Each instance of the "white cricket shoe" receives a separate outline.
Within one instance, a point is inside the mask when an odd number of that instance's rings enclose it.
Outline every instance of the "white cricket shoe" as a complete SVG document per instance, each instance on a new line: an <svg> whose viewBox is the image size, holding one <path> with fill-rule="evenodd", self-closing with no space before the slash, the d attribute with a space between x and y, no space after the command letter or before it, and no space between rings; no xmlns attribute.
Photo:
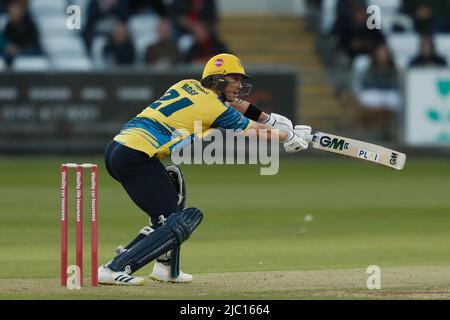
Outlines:
<svg viewBox="0 0 450 320"><path fill-rule="evenodd" d="M194 279L193 278L191 274L184 273L180 270L179 276L176 278L172 278L170 273L170 266L164 264L160 262L155 262L153 269L153 271L150 276L150 278L157 281L166 282L173 282L177 283L186 282L190 282Z"/></svg>
<svg viewBox="0 0 450 320"><path fill-rule="evenodd" d="M141 277L132 276L124 272L115 272L108 268L102 265L98 270L98 280L99 284L117 285L121 285L136 286L143 285L145 279Z"/></svg>

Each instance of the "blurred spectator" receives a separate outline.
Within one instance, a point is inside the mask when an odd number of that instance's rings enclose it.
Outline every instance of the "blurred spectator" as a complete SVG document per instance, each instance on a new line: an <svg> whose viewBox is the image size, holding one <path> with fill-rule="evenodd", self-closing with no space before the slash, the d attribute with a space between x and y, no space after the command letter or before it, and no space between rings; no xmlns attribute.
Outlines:
<svg viewBox="0 0 450 320"><path fill-rule="evenodd" d="M151 65L158 67L167 67L181 62L181 54L176 43L172 40L171 35L171 24L169 20L165 19L161 19L159 23L157 31L158 33L158 41L154 44L150 45L146 50L145 57L145 63Z"/></svg>
<svg viewBox="0 0 450 320"><path fill-rule="evenodd" d="M401 106L401 97L399 91L399 77L390 53L386 45L382 44L376 48L371 56L371 65L361 77L360 82L360 88L356 93L360 106L357 115L358 121L362 124L364 128L374 128L381 129L382 137L385 140L391 140L394 136L396 128L397 117L399 114Z"/></svg>
<svg viewBox="0 0 450 320"><path fill-rule="evenodd" d="M450 32L450 1L446 0L434 0L430 1L416 0L403 0L403 12L404 12L413 18L415 30L420 33Z"/></svg>
<svg viewBox="0 0 450 320"><path fill-rule="evenodd" d="M213 56L220 53L224 53L228 52L225 46L218 38L217 34L215 33L204 24L200 22L193 25L193 29L194 43L187 52L184 58L185 62L192 63L202 63L206 62Z"/></svg>
<svg viewBox="0 0 450 320"><path fill-rule="evenodd" d="M168 9L170 13L174 27L175 35L177 39L182 35L185 34L193 33L198 22L203 23L207 28L213 32L215 32L216 26L218 19L217 9L215 0L173 0Z"/></svg>
<svg viewBox="0 0 450 320"><path fill-rule="evenodd" d="M384 37L380 30L376 29L368 29L366 24L368 17L365 6L360 4L359 1L352 1L351 12L348 18L342 18L337 20L334 26L333 31L338 39L339 45L348 55L352 60L356 55L363 54L368 54L374 51L374 50L379 44L384 42Z"/></svg>
<svg viewBox="0 0 450 320"><path fill-rule="evenodd" d="M161 17L166 17L167 15L167 7L165 4L166 1L162 0L128 0L129 6L129 14L132 15L140 14L141 13L147 11L154 13Z"/></svg>
<svg viewBox="0 0 450 320"><path fill-rule="evenodd" d="M446 59L440 56L436 53L432 36L428 35L423 35L421 43L420 52L417 56L412 59L409 66L412 67L446 67L447 63Z"/></svg>
<svg viewBox="0 0 450 320"><path fill-rule="evenodd" d="M6 43L4 35L1 31L0 34L0 57L1 57L4 55L5 41Z"/></svg>
<svg viewBox="0 0 450 320"><path fill-rule="evenodd" d="M336 7L336 21L340 21L338 22L341 23L345 21L349 21L352 17L352 12L357 8L365 6L365 1L363 0L337 0Z"/></svg>
<svg viewBox="0 0 450 320"><path fill-rule="evenodd" d="M23 3L23 1L11 1L8 5L8 21L5 27L4 33L5 41L5 46L4 51L6 64L10 66L14 58L20 55L38 55L42 54L41 48L39 42L39 38L38 31L29 13Z"/></svg>
<svg viewBox="0 0 450 320"><path fill-rule="evenodd" d="M87 13L86 24L83 32L83 36L87 49L90 51L91 44L94 37L98 35L108 35L118 21L127 21L129 14L129 3L125 0L91 0L88 6Z"/></svg>
<svg viewBox="0 0 450 320"><path fill-rule="evenodd" d="M4 0L6 1L0 1L0 14L3 14L7 12L7 7L8 1Z"/></svg>
<svg viewBox="0 0 450 320"><path fill-rule="evenodd" d="M106 65L122 65L133 64L135 60L135 49L133 44L131 40L125 23L119 21L115 26L113 31L110 36L104 48L104 53Z"/></svg>

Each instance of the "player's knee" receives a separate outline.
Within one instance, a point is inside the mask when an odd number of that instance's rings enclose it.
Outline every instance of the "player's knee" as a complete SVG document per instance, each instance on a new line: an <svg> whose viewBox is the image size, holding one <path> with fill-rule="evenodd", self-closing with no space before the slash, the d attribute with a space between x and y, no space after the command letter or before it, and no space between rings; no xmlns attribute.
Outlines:
<svg viewBox="0 0 450 320"><path fill-rule="evenodd" d="M162 226L154 231L148 236L138 242L128 250L114 258L108 266L114 271L121 271L128 270L127 272L131 274L145 265L168 251L180 246L183 242L189 238L192 233L198 226L201 222L203 218L203 214L199 209L193 208L188 208L170 215Z"/></svg>
<svg viewBox="0 0 450 320"><path fill-rule="evenodd" d="M178 244L180 244L189 238L192 233L197 227L201 222L203 218L203 214L199 209L195 208L188 208L183 210L178 213L170 215L166 222L167 227L173 232L177 240Z"/></svg>
<svg viewBox="0 0 450 320"><path fill-rule="evenodd" d="M165 167L165 168L168 174L170 180L177 194L177 201L179 209L179 210L183 210L185 206L186 196L186 188L183 174L181 170L181 168L176 165L169 165Z"/></svg>
<svg viewBox="0 0 450 320"><path fill-rule="evenodd" d="M139 234L146 236L148 236L155 230L149 226L146 226L142 228L139 232Z"/></svg>

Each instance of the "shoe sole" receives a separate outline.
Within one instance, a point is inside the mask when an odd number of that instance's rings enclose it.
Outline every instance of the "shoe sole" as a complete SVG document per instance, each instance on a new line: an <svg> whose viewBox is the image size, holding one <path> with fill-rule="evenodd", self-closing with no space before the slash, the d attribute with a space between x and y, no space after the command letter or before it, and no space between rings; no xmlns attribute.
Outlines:
<svg viewBox="0 0 450 320"><path fill-rule="evenodd" d="M183 281L167 280L163 280L155 276L149 276L150 279L154 281L166 283L188 283L192 282L192 280L188 281Z"/></svg>
<svg viewBox="0 0 450 320"><path fill-rule="evenodd" d="M136 284L117 282L112 283L110 282L97 282L101 285L108 285L113 286L113 285L130 286L140 286L144 285L145 281L145 279L142 280L142 281Z"/></svg>

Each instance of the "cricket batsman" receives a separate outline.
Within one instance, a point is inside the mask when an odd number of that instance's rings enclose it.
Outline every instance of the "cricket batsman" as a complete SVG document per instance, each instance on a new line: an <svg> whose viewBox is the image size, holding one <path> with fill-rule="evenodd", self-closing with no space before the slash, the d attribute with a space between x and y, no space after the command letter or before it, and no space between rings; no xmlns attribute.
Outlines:
<svg viewBox="0 0 450 320"><path fill-rule="evenodd" d="M202 221L203 213L197 208L185 208L186 190L182 172L178 166L172 165L164 166L161 160L169 156L174 148L179 147L194 137L194 122L201 121L203 135L210 128L232 129L238 134L249 134L249 129L262 138L274 138L282 143L286 152L291 153L307 149L309 145L305 137L311 133L311 126L292 126L292 122L284 116L273 113L269 115L243 99L251 92L250 78L246 73L240 59L230 54L220 54L211 58L206 64L200 81L191 79L183 80L170 87L162 97L152 103L134 118L129 121L107 146L105 154L105 162L108 173L121 184L135 204L149 216L150 225L144 227L126 247L119 246L113 259L99 268L98 280L100 284L131 285L142 285L144 278L131 275L155 259L156 261L150 279L166 282L192 282L192 275L180 271L180 246L192 233Z"/></svg>

